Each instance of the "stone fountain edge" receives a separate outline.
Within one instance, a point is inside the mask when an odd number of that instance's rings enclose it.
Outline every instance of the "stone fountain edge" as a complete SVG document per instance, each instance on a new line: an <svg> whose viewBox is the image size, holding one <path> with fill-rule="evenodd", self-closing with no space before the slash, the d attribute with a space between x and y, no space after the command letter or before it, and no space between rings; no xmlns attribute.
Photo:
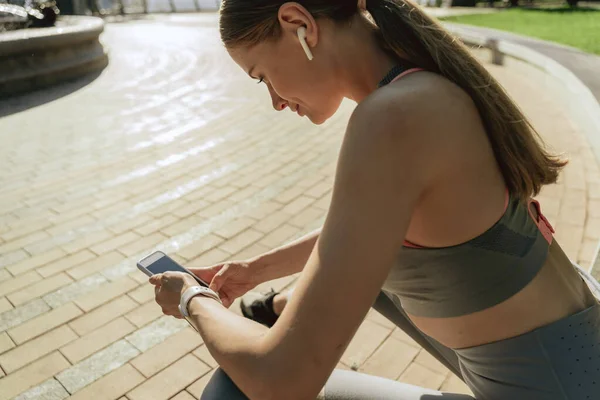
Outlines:
<svg viewBox="0 0 600 400"><path fill-rule="evenodd" d="M104 29L104 22L101 18L82 16L62 16L57 23L57 26L49 28L38 28L18 30L0 34L0 98L34 90L76 78L102 69L108 65L108 58L99 38Z"/></svg>

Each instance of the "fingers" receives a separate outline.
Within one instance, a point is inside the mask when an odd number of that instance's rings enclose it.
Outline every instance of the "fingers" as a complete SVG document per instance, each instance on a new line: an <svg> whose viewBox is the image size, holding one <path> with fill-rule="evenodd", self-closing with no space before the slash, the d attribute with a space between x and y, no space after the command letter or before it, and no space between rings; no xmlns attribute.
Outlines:
<svg viewBox="0 0 600 400"><path fill-rule="evenodd" d="M232 302L230 298L228 297L221 297L221 300L224 307L229 308L231 306Z"/></svg>
<svg viewBox="0 0 600 400"><path fill-rule="evenodd" d="M160 286L161 284L162 274L155 274L150 277L149 280L150 283L156 286Z"/></svg>
<svg viewBox="0 0 600 400"><path fill-rule="evenodd" d="M219 264L208 267L194 268L189 268L190 271L199 278L206 282L210 282L218 271L222 268L223 264Z"/></svg>
<svg viewBox="0 0 600 400"><path fill-rule="evenodd" d="M226 273L228 272L230 265L231 264L226 264L215 274L210 283L209 288L216 292L218 292L221 288L227 279Z"/></svg>
<svg viewBox="0 0 600 400"><path fill-rule="evenodd" d="M161 307L163 314L166 315L174 317L178 319L183 319L183 317L179 311L178 309L172 308Z"/></svg>
<svg viewBox="0 0 600 400"><path fill-rule="evenodd" d="M150 278L151 283L155 285L154 287L155 301L161 308L164 315L168 315L177 318L182 318L178 308L180 294L176 291L172 291L169 284L173 282L177 281L177 277L172 275L171 273L166 273L164 274L159 274L155 275Z"/></svg>

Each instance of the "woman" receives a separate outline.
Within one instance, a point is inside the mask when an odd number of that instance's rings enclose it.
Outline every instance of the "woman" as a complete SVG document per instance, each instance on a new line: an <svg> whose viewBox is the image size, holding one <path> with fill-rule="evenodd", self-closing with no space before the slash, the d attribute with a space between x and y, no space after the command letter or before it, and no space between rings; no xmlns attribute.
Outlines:
<svg viewBox="0 0 600 400"><path fill-rule="evenodd" d="M272 329L231 313L211 295L194 297L183 306L220 367L206 388L203 399L409 399L464 399L470 396L445 394L349 371L333 370L375 299L379 309L463 379L478 399L598 399L600 380L600 306L552 236L553 230L531 198L544 185L554 183L565 162L543 150L531 125L488 72L439 25L405 0L303 0L287 3L275 0L226 0L222 2L220 26L222 39L233 60L253 78L267 85L276 111L288 108L318 125L334 114L344 97L359 103L349 121L339 159L330 209L321 232L249 263L233 263L194 271L218 290L225 306L260 282L302 271L293 295ZM196 284L190 276L168 273L151 278L164 313L179 317L180 296Z"/></svg>

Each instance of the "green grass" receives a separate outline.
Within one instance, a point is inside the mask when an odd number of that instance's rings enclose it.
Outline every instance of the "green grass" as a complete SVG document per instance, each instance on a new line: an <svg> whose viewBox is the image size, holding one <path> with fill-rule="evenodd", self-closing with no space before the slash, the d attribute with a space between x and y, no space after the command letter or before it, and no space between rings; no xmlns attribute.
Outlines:
<svg viewBox="0 0 600 400"><path fill-rule="evenodd" d="M600 54L600 9L590 8L578 8L560 7L558 8L528 8L510 9L495 14L469 15L440 18L445 21L491 28L508 31L576 47L591 53Z"/></svg>

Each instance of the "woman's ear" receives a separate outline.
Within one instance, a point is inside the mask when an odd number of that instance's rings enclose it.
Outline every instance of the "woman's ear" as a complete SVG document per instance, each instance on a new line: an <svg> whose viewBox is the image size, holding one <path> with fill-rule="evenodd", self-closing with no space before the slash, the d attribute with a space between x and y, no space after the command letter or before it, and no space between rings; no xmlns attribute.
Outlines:
<svg viewBox="0 0 600 400"><path fill-rule="evenodd" d="M296 40L300 41L300 37L304 37L307 45L310 49L316 47L318 40L318 26L315 20L308 10L298 3L289 2L291 3L286 3L281 6L278 13L278 19L282 30L282 34L288 34L293 36ZM304 30L298 31L300 27L304 27Z"/></svg>

